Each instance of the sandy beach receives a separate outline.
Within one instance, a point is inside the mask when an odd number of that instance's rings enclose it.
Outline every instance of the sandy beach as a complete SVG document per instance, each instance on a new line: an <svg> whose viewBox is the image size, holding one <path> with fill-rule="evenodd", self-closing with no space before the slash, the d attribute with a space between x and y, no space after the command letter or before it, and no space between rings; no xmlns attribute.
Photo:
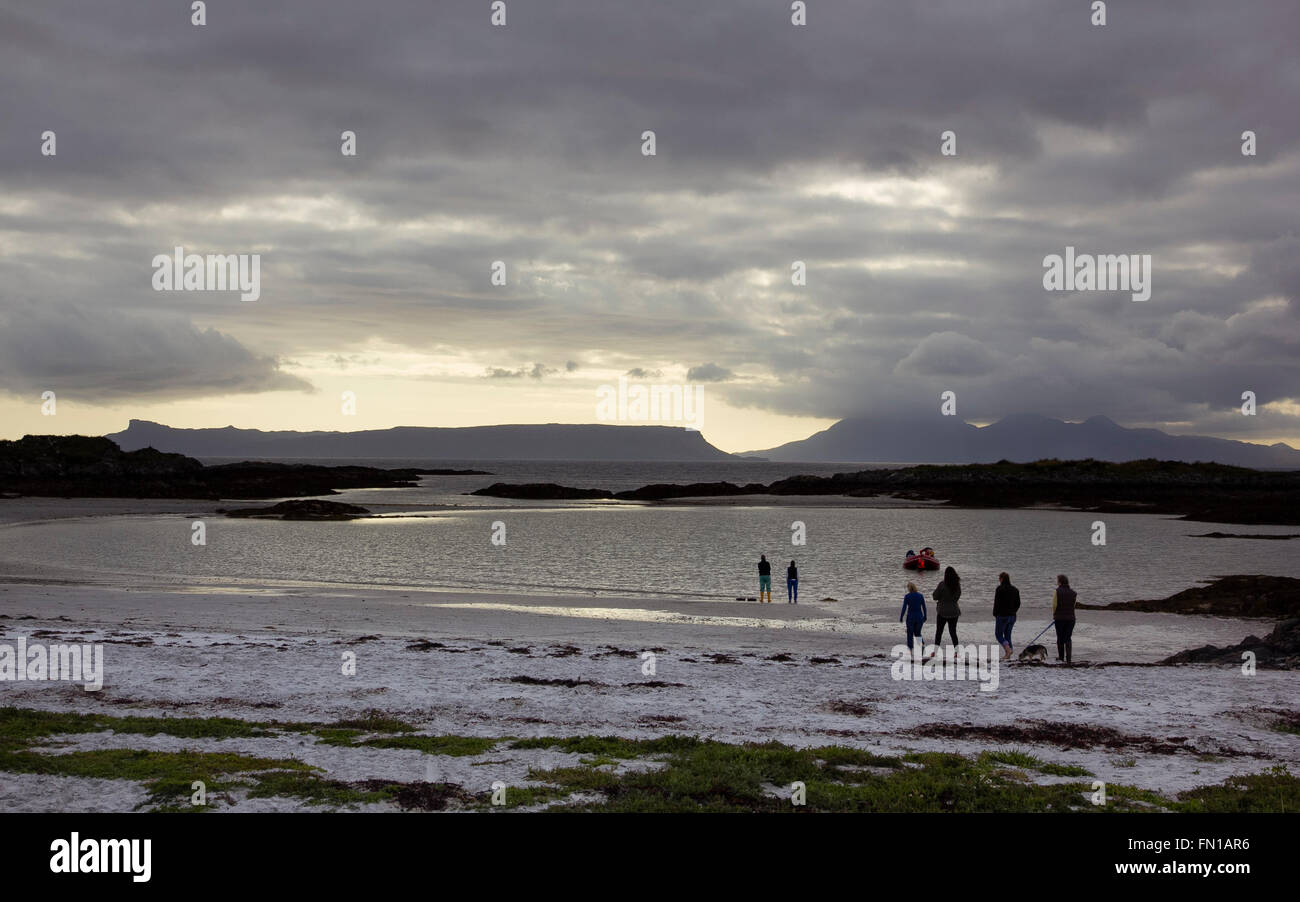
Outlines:
<svg viewBox="0 0 1300 902"><path fill-rule="evenodd" d="M555 748L511 748L507 740L534 737L617 736L632 740L679 734L732 743L779 742L799 749L839 744L884 756L931 752L1021 752L1102 780L1168 795L1300 760L1300 736L1275 728L1278 717L1294 711L1294 674L1203 665L1151 666L1172 651L1207 644L1227 645L1268 629L1261 621L1129 612L1083 611L1075 639L1075 667L1002 664L994 692L969 681L919 682L892 678L890 649L903 638L896 611L850 609L844 603L806 599L798 605L705 600L359 589L319 586L126 586L75 579L54 570L17 573L12 561L0 584L0 641L103 644L105 673L100 691L57 681L1 682L0 706L76 714L328 723L380 715L410 724L419 736L501 739L476 754L434 754L425 749L329 744L301 731L255 737L201 738L107 730L61 734L45 755L103 749L221 752L305 762L333 781L447 782L479 795L498 783L514 788L543 785L529 771L578 766L584 755ZM0 784L0 805L9 811L132 810L149 797L138 780L11 772ZM246 798L232 791L216 810L317 809L320 803L290 797ZM93 502L71 507L80 514L193 509L177 502ZM992 643L992 617L973 612L960 621L963 643ZM38 518L69 506L41 500L21 514ZM1042 784L1068 779L1030 768L1023 779ZM604 764L613 773L655 763L634 759ZM339 805L348 810L392 808L392 802Z"/></svg>

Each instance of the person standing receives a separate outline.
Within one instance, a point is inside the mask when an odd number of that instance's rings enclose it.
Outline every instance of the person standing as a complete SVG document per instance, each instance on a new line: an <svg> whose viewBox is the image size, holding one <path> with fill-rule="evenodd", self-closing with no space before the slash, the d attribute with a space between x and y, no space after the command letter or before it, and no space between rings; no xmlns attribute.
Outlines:
<svg viewBox="0 0 1300 902"><path fill-rule="evenodd" d="M1078 594L1070 587L1068 577L1062 574L1057 577L1058 584L1053 597L1053 619L1057 636L1058 662L1072 663L1072 635L1076 621L1075 607Z"/></svg>
<svg viewBox="0 0 1300 902"><path fill-rule="evenodd" d="M787 602L797 604L798 584L798 572L795 561L791 560L789 567L787 569Z"/></svg>
<svg viewBox="0 0 1300 902"><path fill-rule="evenodd" d="M938 648L945 623L948 627L953 646L958 644L956 625L961 613L958 603L961 593L960 578L953 567L948 566L944 572L943 580L936 588L932 596L936 604L937 627L934 645Z"/></svg>
<svg viewBox="0 0 1300 902"><path fill-rule="evenodd" d="M760 561L758 565L760 588L760 592L759 599L760 603L766 602L771 604L771 565L766 559L765 555L760 555ZM766 593L766 599L763 597Z"/></svg>
<svg viewBox="0 0 1300 902"><path fill-rule="evenodd" d="M1020 595L1017 587L1011 584L1008 573L1001 572L998 578L1000 584L996 587L993 612L995 619L995 638L1003 649L1003 660L1010 660L1013 649L1011 635L1020 603Z"/></svg>
<svg viewBox="0 0 1300 902"><path fill-rule="evenodd" d="M921 635L921 631L926 618L926 608L924 596L919 592L915 583L909 581L906 585L908 591L904 598L899 620L903 622L906 616L907 641L908 649L912 651L914 638L923 642Z"/></svg>

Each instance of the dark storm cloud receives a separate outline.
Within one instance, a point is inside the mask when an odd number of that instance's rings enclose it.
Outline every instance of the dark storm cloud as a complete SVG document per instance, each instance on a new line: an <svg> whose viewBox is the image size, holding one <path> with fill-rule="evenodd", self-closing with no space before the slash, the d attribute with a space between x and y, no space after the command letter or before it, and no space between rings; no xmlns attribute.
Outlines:
<svg viewBox="0 0 1300 902"><path fill-rule="evenodd" d="M507 28L489 27L487 3L210 2L206 27L190 26L188 5L162 0L53 1L0 8L0 312L22 320L23 348L8 336L0 363L6 387L105 384L120 398L305 387L277 370L276 355L351 354L371 337L420 349L452 347L486 361L639 359L746 374L717 388L728 401L797 414L840 416L938 402L939 391L956 390L961 414L981 420L1026 409L1075 418L1102 412L1126 422L1172 422L1246 436L1300 431L1282 414L1227 417L1247 388L1266 401L1300 397L1300 250L1295 211L1300 205L1300 69L1293 51L1300 10L1293 2L1111 4L1108 26L1091 27L1087 2L813 3L805 29L790 26L788 3L510 3ZM243 306L222 295L150 292L149 259L180 244L197 253L262 253L263 299ZM1135 305L1125 293L1044 293L1041 259L1070 245L1089 253L1151 253L1155 268L1153 299ZM541 378L555 370L535 363L484 367L488 378ZM20 297L102 318L85 329L68 313L32 315ZM58 157L37 154L42 130L58 131ZM1259 156L1239 154L1242 130L1258 132ZM957 132L957 158L939 155L940 132ZM342 130L357 132L357 157L338 153ZM656 131L658 155L641 156L640 134ZM807 264L807 286L790 284L792 261ZM507 263L507 285L488 282L494 260Z"/></svg>
<svg viewBox="0 0 1300 902"><path fill-rule="evenodd" d="M63 304L25 303L9 305L0 311L0 383L16 393L38 393L48 390L86 403L111 402L144 396L163 399L273 390L312 390L303 380L279 371L276 361L253 354L235 339L214 329L198 329L182 316L148 317L101 308Z"/></svg>

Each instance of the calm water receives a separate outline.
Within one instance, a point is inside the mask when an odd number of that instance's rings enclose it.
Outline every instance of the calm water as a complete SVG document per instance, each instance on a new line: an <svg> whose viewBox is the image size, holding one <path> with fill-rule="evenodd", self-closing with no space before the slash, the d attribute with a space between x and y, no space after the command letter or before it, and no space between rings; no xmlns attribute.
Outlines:
<svg viewBox="0 0 1300 902"><path fill-rule="evenodd" d="M983 606L1003 568L1011 572L1027 601L1050 598L1056 572L1068 573L1084 601L1099 602L1162 597L1218 574L1256 572L1300 577L1300 560L1289 542L1197 539L1190 532L1287 532L1284 528L1189 523L1148 515L1105 515L1108 545L1091 544L1093 513L793 506L651 506L617 503L523 502L467 497L462 493L498 481L544 481L619 489L659 481L768 481L797 472L831 473L853 468L841 465L736 464L644 465L493 462L487 477L427 477L419 489L350 491L334 498L366 505L381 517L349 522L294 523L207 518L207 546L190 544L190 521L182 516L103 517L0 527L0 559L91 572L135 583L192 583L291 582L578 594L656 594L720 599L757 594L756 562L761 551L773 562L774 596L784 596L784 567L794 557L799 565L801 599L814 600L830 596L861 612L896 606L907 574L900 567L905 550L929 545L962 573L969 600ZM791 545L793 521L806 524L807 545ZM506 545L491 543L494 522L505 523ZM932 588L938 577L926 573L922 588Z"/></svg>

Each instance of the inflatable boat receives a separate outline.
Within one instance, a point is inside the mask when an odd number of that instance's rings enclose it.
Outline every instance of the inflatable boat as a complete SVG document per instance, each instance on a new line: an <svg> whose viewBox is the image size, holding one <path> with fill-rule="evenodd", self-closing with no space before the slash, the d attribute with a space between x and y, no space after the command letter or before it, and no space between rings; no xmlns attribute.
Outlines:
<svg viewBox="0 0 1300 902"><path fill-rule="evenodd" d="M933 549L925 548L918 553L909 552L905 557L903 565L905 569L922 571L929 570L938 570L940 566L938 559L934 556Z"/></svg>

